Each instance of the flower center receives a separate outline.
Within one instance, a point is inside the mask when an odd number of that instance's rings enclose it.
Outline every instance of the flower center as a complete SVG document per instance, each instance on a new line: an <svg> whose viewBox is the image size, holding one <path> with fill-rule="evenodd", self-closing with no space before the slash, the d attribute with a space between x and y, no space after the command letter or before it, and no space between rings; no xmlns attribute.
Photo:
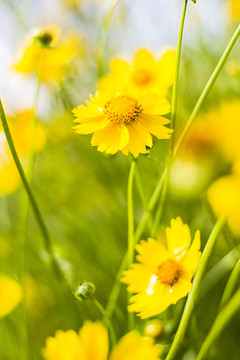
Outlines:
<svg viewBox="0 0 240 360"><path fill-rule="evenodd" d="M53 39L53 37L50 33L46 31L43 31L38 34L34 36L34 40L37 44L38 45L44 47L49 47Z"/></svg>
<svg viewBox="0 0 240 360"><path fill-rule="evenodd" d="M157 274L156 274L159 280L164 284L172 286L179 278L182 272L182 269L179 263L176 261L172 259L168 259L159 265Z"/></svg>
<svg viewBox="0 0 240 360"><path fill-rule="evenodd" d="M145 70L139 70L135 72L134 72L132 76L132 79L134 83L138 86L143 86L152 81L153 77L151 73Z"/></svg>
<svg viewBox="0 0 240 360"><path fill-rule="evenodd" d="M107 102L104 106L103 111L110 121L117 123L129 124L131 122L135 120L142 111L143 109L141 105L139 105L137 100L129 96L123 95L114 97Z"/></svg>

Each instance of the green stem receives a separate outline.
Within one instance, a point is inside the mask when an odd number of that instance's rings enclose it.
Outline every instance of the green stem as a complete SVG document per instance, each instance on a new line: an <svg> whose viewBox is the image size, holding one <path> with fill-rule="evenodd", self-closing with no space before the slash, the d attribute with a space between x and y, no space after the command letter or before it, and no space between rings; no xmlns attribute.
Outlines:
<svg viewBox="0 0 240 360"><path fill-rule="evenodd" d="M176 116L177 112L178 90L179 84L179 80L180 64L182 44L183 36L183 32L187 8L188 0L185 0L184 2L181 19L180 24L178 39L176 57L176 62L174 80L173 84L172 99L171 122L171 129L175 129ZM175 137L174 132L170 140L168 157L167 168L167 173L164 180L163 187L161 194L160 202L157 211L154 222L152 227L151 234L152 237L156 236L157 231L162 215L165 201L167 193L170 175L173 160L174 142Z"/></svg>
<svg viewBox="0 0 240 360"><path fill-rule="evenodd" d="M108 54L107 48L108 38L108 33L112 17L115 10L120 0L112 0L112 2L109 6L107 13L103 16L98 34L97 47L97 56L98 74L98 78L102 77L105 73Z"/></svg>
<svg viewBox="0 0 240 360"><path fill-rule="evenodd" d="M112 346L113 348L117 341L116 339L116 335L108 314L107 312L98 300L91 296L90 298L102 314L107 327L109 327L108 328Z"/></svg>
<svg viewBox="0 0 240 360"><path fill-rule="evenodd" d="M187 123L184 128L183 132L182 132L180 137L174 150L174 155L175 157L177 153L186 136L186 135L190 128L195 118L204 102L213 86L226 61L230 53L240 34L240 23L233 36L227 46L225 50L216 67L207 83L200 96Z"/></svg>
<svg viewBox="0 0 240 360"><path fill-rule="evenodd" d="M16 151L12 138L8 125L2 104L0 99L0 116L3 129L14 161L22 181L25 189L28 195L29 200L31 204L34 215L38 224L44 240L45 247L50 256L51 256L52 264L58 276L62 273L57 262L54 256L52 249L50 237L46 226L41 213L34 196L23 169Z"/></svg>
<svg viewBox="0 0 240 360"><path fill-rule="evenodd" d="M239 309L240 307L240 289L239 289L224 308L222 310L217 317L204 342L196 359L197 360L207 359L207 354L210 348L220 333L224 328L230 321Z"/></svg>
<svg viewBox="0 0 240 360"><path fill-rule="evenodd" d="M152 220L151 213L148 208L147 203L147 202L143 189L139 173L136 167L135 174L135 179L138 191L141 201L143 208L146 213L148 212L148 224L149 230L151 229L152 225Z"/></svg>
<svg viewBox="0 0 240 360"><path fill-rule="evenodd" d="M19 273L22 285L24 287L24 275L25 253L25 245L27 233L27 222L29 206L29 201L26 193L23 190L21 193L20 200L18 220L18 237L17 235L19 246L20 269ZM33 172L35 160L35 146L36 128L37 122L36 113L40 87L40 81L39 70L37 74L36 88L33 107L32 118L32 130L31 143L29 155L29 161L27 175L29 183L31 184L33 176ZM26 331L23 335L23 344L27 343L29 336L27 329L27 322L26 315L24 307L24 300L22 303L23 321L25 324L25 326L22 326L22 331ZM22 347L26 350L28 347L25 345ZM31 357L29 353L29 358Z"/></svg>
<svg viewBox="0 0 240 360"><path fill-rule="evenodd" d="M212 252L213 247L220 232L225 222L225 218L221 216L216 223L209 237L201 257L197 271L194 278L192 287L191 291L188 296L187 300L182 316L178 329L175 335L174 339L167 356L165 360L169 360L174 358L177 352L179 346L184 336L196 301L196 298L199 288L201 282L210 256Z"/></svg>
<svg viewBox="0 0 240 360"><path fill-rule="evenodd" d="M230 298L233 292L238 280L240 272L240 260L238 260L233 269L230 275L224 290L220 304L220 309L222 309L226 304Z"/></svg>
<svg viewBox="0 0 240 360"><path fill-rule="evenodd" d="M134 218L133 197L133 185L134 175L136 164L136 162L134 158L131 163L128 180L127 193L127 202L128 224L128 268L130 268L133 262L134 258L134 250L135 246L134 233ZM134 320L134 314L129 312L128 313L129 328L130 330L133 328ZM130 298L132 294L128 293L128 298Z"/></svg>

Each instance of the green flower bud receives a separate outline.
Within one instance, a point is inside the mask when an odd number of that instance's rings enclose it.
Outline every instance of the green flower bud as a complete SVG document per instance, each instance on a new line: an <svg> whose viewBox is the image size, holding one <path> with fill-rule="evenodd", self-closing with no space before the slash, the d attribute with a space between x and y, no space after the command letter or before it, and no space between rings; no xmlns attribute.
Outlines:
<svg viewBox="0 0 240 360"><path fill-rule="evenodd" d="M91 297L95 291L95 286L94 284L90 282L85 281L83 282L79 282L78 286L75 289L73 293L74 296L80 301L82 301L91 298Z"/></svg>

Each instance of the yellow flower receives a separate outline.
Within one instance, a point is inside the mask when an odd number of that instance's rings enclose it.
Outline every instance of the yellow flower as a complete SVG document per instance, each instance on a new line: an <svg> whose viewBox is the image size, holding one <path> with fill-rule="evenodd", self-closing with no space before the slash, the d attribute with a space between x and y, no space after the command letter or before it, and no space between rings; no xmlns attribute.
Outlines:
<svg viewBox="0 0 240 360"><path fill-rule="evenodd" d="M17 306L20 302L22 298L22 290L19 284L13 279L5 275L1 274L0 275L0 318L5 316L12 312Z"/></svg>
<svg viewBox="0 0 240 360"><path fill-rule="evenodd" d="M228 6L230 15L233 20L239 20L240 18L240 4L239 0L229 0Z"/></svg>
<svg viewBox="0 0 240 360"><path fill-rule="evenodd" d="M196 231L194 239L190 247L191 237L189 227L178 217L171 220L171 227L166 229L167 248L159 241L152 239L148 239L148 241L142 241L136 248L139 254L136 259L141 263L134 264L132 269L124 272L123 282L129 285L128 290L132 293L137 293L130 300L131 304L128 311L134 311L142 318L148 318L156 315L164 311L172 304L174 304L180 299L188 294L192 286L191 281L194 274L197 268L200 256L200 232Z"/></svg>
<svg viewBox="0 0 240 360"><path fill-rule="evenodd" d="M65 65L73 58L75 50L76 39L68 39L58 43L58 37L59 29L55 26L38 29L34 29L30 35L25 41L24 45L19 54L13 68L18 71L27 74L31 74L37 71L42 81L47 81L51 79L60 80L64 74L66 69Z"/></svg>
<svg viewBox="0 0 240 360"><path fill-rule="evenodd" d="M86 106L82 105L74 109L73 112L76 117L75 122L80 123L74 127L77 134L89 134L94 133L92 137L91 144L98 147L98 151L114 154L119 150L126 155L131 152L136 158L141 153L146 153L146 146L152 148L153 142L151 134L155 135L159 139L169 139L172 131L164 125L169 123L169 120L159 115L167 114L170 110L170 106L166 98L156 95L144 94L140 95L136 92L130 92L126 89L121 92L112 92L110 93L100 92L95 95L90 97L92 101L87 101Z"/></svg>
<svg viewBox="0 0 240 360"><path fill-rule="evenodd" d="M105 76L100 80L99 87L101 90L112 89L116 89L116 84L119 87L127 83L129 87L133 88L134 90L138 90L162 94L166 94L168 87L172 85L173 81L175 65L176 54L175 50L167 50L160 59L155 60L152 54L145 49L141 49L136 53L132 64L130 64L125 61L118 59L113 60L110 66L110 75Z"/></svg>
<svg viewBox="0 0 240 360"><path fill-rule="evenodd" d="M225 215L229 226L233 233L239 236L240 234L240 213L239 209L240 199L240 174L233 174L222 177L218 179L212 184L208 190L208 200L213 210L214 214L218 217Z"/></svg>
<svg viewBox="0 0 240 360"><path fill-rule="evenodd" d="M108 360L108 336L107 331L103 325L99 322L92 323L94 322L86 321L78 333L72 330L65 331L58 330L55 335L55 337L49 337L46 341L46 346L43 352L43 354L46 360ZM109 360L158 360L158 350L150 339L142 338L135 330L125 335L118 343L109 356Z"/></svg>
<svg viewBox="0 0 240 360"><path fill-rule="evenodd" d="M33 110L27 110L16 114L13 116L8 117L8 122L9 126L13 139L17 152L21 160L23 166L25 167L26 163L26 157L28 156L31 146L32 130L32 124ZM18 173L7 143L3 129L0 124L0 194L9 194L17 190L21 184L21 180ZM40 151L44 146L46 139L44 127L41 123L37 124L36 132L35 151Z"/></svg>

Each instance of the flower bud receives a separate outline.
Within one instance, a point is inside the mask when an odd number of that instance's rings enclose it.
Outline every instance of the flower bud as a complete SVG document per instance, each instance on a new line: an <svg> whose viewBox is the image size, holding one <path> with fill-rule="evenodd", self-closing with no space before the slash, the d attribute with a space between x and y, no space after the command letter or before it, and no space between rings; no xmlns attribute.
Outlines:
<svg viewBox="0 0 240 360"><path fill-rule="evenodd" d="M84 281L85 282L80 282L74 291L73 294L79 301L82 301L91 298L92 295L95 291L95 286L94 284L90 282Z"/></svg>

